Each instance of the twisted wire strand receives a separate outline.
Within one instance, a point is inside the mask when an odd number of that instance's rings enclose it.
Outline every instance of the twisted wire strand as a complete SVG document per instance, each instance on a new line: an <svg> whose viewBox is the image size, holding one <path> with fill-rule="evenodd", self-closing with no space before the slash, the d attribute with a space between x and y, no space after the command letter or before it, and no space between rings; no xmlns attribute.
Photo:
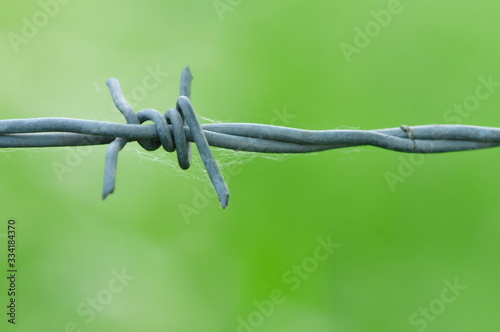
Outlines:
<svg viewBox="0 0 500 332"><path fill-rule="evenodd" d="M179 166L183 169L189 169L191 158L190 141L195 143L223 208L227 207L229 200L229 189L210 150L210 146L241 151L272 153L303 153L350 147L368 145L395 151L411 153L440 153L481 149L500 146L500 128L460 125L441 125L403 126L394 128L371 130L306 130L262 124L242 123L200 124L190 100L192 75L188 67L182 72L180 94L175 108L170 108L164 115L153 109L145 109L136 113L124 97L118 80L111 78L107 83L115 105L125 118L126 124L67 118L44 118L0 120L0 147L11 148L79 146L109 144L106 154L103 199L114 191L118 154L129 141L136 141L146 150L151 151L162 147L169 152L176 152ZM143 123L150 120L153 125Z"/></svg>

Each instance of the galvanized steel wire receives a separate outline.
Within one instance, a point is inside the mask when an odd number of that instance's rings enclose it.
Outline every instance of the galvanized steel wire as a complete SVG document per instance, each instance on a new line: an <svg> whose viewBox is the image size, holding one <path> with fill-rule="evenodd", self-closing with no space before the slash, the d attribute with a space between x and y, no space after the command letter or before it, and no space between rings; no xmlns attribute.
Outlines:
<svg viewBox="0 0 500 332"><path fill-rule="evenodd" d="M191 158L190 141L195 143L223 208L227 207L229 200L229 190L209 147L210 146L241 151L272 153L303 153L358 146L369 145L395 151L411 153L437 153L483 149L500 145L500 128L459 125L445 125L403 126L394 128L374 130L306 130L270 125L246 123L200 124L190 100L192 74L187 66L182 73L180 95L175 108L169 109L164 115L153 109L146 109L136 113L124 97L118 80L111 78L107 83L116 106L126 119L127 124L67 118L41 118L0 120L0 147L11 148L78 146L109 144L106 156L103 192L103 199L114 191L116 170L119 151L130 141L136 141L145 149L149 151L162 147L169 152L176 151L179 166L183 169L189 169ZM142 125L147 121L152 121L154 125Z"/></svg>

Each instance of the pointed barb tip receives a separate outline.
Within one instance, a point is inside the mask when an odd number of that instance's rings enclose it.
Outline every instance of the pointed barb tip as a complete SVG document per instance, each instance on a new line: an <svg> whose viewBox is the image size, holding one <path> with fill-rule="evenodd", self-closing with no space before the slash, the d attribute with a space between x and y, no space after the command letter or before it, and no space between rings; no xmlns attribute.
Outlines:
<svg viewBox="0 0 500 332"><path fill-rule="evenodd" d="M228 192L227 194L222 197L221 196L220 202L223 209L226 209L229 203L229 196L230 196Z"/></svg>

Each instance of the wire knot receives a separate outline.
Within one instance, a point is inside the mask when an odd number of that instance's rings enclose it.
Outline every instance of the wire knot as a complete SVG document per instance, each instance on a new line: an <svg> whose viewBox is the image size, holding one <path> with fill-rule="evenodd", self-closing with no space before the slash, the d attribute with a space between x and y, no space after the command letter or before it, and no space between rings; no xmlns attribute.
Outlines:
<svg viewBox="0 0 500 332"><path fill-rule="evenodd" d="M177 152L178 165L185 170L190 167L191 157L191 151L190 142L186 139L185 127L186 123L192 137L198 148L200 155L216 191L220 202L223 208L227 207L229 199L229 190L214 158L210 150L208 142L202 129L190 100L191 81L193 77L187 66L182 73L180 95L176 104L176 108L170 108L163 116L159 111L152 109L145 109L136 113L125 98L117 79L112 78L108 80L107 84L110 89L114 103L125 118L128 124L141 124L147 121L153 121L158 135L158 140L152 139L142 139L137 141L145 150L150 151L156 150L161 146L168 152ZM118 153L129 140L118 136L109 146L106 157L105 175L103 191L103 200L114 191Z"/></svg>

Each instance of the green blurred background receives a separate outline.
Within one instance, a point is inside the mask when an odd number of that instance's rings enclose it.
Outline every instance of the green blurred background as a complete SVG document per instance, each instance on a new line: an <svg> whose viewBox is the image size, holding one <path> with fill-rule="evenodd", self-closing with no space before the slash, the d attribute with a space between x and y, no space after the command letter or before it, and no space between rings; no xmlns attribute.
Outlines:
<svg viewBox="0 0 500 332"><path fill-rule="evenodd" d="M43 331L499 331L500 223L500 158L496 149L419 157L368 147L352 148L309 155L273 158L216 150L232 194L228 210L222 210L208 185L198 157L188 172L177 170L175 154L142 152L136 143L129 143L119 156L116 192L103 202L100 198L106 146L83 149L3 149L0 158L0 265L6 276L6 220L16 218L18 229L18 301L16 326L6 323L7 279L0 278L1 330ZM498 1L328 1L309 3L302 1L94 1L5 1L0 5L0 119L56 116L125 122L113 105L105 85L107 78L117 77L136 109L153 108L164 111L176 103L180 73L189 64L194 75L192 100L200 117L218 121L255 122L311 129L355 128L369 129L426 124L456 123L500 127L500 91L481 85L481 77L500 83ZM332 253L318 247L323 240L337 243ZM489 95L480 100L475 97L477 89ZM465 104L461 114L452 107ZM150 71L160 72L152 82ZM62 164L67 173L56 172Z"/></svg>

